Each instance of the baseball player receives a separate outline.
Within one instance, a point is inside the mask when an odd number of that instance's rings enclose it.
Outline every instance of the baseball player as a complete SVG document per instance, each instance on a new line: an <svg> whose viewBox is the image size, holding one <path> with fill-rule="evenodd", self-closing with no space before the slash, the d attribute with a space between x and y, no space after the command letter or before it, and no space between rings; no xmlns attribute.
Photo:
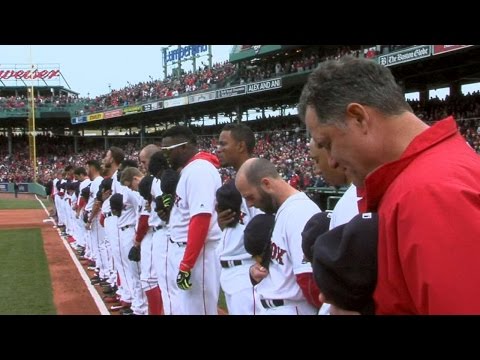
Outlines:
<svg viewBox="0 0 480 360"><path fill-rule="evenodd" d="M306 223L312 216L321 211L318 207L306 194L295 189L285 182L280 176L272 163L265 159L248 159L239 169L236 179L236 186L249 205L259 208L269 215L275 213L275 223L271 238L271 261L268 269L259 264L251 265L250 274L260 298L264 310L261 314L308 315L316 314L321 304L318 299L319 291L313 279L311 265L303 258L301 233Z"/></svg>
<svg viewBox="0 0 480 360"><path fill-rule="evenodd" d="M122 209L121 213L118 217L118 221L117 226L119 230L120 250L121 260L124 267L126 279L122 279L122 284L129 288L132 297L132 301L130 309L123 309L122 314L129 315L133 314L138 315L146 315L148 311L147 299L142 287L140 279L140 274L141 268L139 263L131 261L128 257L130 250L134 244L135 239L136 227L140 214L143 210L144 205L144 201L138 193L125 186L120 184L116 189L117 193L122 195ZM129 166L125 165L124 172ZM125 164L125 160L121 165Z"/></svg>
<svg viewBox="0 0 480 360"><path fill-rule="evenodd" d="M336 186L340 186L349 185L349 187L336 204L331 214L331 219L329 225L329 229L332 229L338 226L349 222L353 217L359 213L358 204L357 189L355 185L353 185L351 180L346 174L342 167L332 168L328 162L328 155L326 150L318 146L312 138L309 145L310 156L314 162L315 166L314 174L321 175L329 185ZM324 303L319 311L319 315L329 315L329 304Z"/></svg>
<svg viewBox="0 0 480 360"><path fill-rule="evenodd" d="M229 314L236 315L253 315L261 311L259 299L255 297L255 293L249 277L249 268L255 263L245 249L244 244L243 232L245 227L253 217L262 212L254 207L248 207L246 202L237 191L233 181L227 198L231 199L237 195L240 202L239 209L233 210L227 207L222 211L218 211L218 222L222 232L222 241L218 250L222 268L221 272L220 283L225 294ZM255 138L251 129L243 124L227 124L222 130L218 139L217 154L223 167L231 166L237 171L245 161L252 157L255 144Z"/></svg>
<svg viewBox="0 0 480 360"><path fill-rule="evenodd" d="M133 297L129 286L126 285L126 270L129 261L126 254L121 253L120 239L119 237L120 231L118 227L118 217L113 212L110 205L110 201L112 196L120 191L122 187L119 182L118 178L118 174L123 166L129 165L124 158L124 153L122 149L112 146L106 153L102 161L102 166L105 170L106 176L109 176L112 180L110 195L108 199L104 201L102 208L105 218L105 229L107 241L110 245L113 261L113 266L117 273L117 285L116 296L109 297L108 301L114 301L118 296L121 306L113 305L109 308L113 311L117 311L126 309L130 309ZM134 166L135 164L130 164Z"/></svg>
<svg viewBox="0 0 480 360"><path fill-rule="evenodd" d="M169 162L174 170L180 170L180 177L176 190L176 196L170 216L170 233L173 251L172 257L168 256L169 261L178 268L177 284L181 291L178 298L183 308L182 314L214 315L218 314L217 306L219 293L219 286L220 266L215 250L221 238L221 231L217 223L217 214L215 210L215 192L221 185L221 179L217 169L220 165L216 156L205 152L198 152L196 144L196 138L191 129L183 126L175 126L166 131L162 140L162 150L168 154Z"/></svg>
<svg viewBox="0 0 480 360"><path fill-rule="evenodd" d="M85 237L85 223L84 223L81 215L86 204L86 202L83 197L79 195L76 202L75 215L76 222L77 232L76 240L77 250L81 251L85 249L86 242ZM74 171L74 175L77 181L80 182L79 189L80 195L86 187L90 185L91 181L87 175L87 171L82 167L77 167Z"/></svg>
<svg viewBox="0 0 480 360"><path fill-rule="evenodd" d="M150 174L144 177L139 169L130 167L123 171L121 177L121 184L126 186L133 190L136 195L141 194L144 205L138 220L133 248L129 251L140 250L140 259L133 259L140 262L141 269L140 272L140 279L143 292L144 291L148 301L148 314L153 315L161 315L163 312L162 298L154 265L153 244L153 237L154 233L163 227L149 227L149 218L151 214L151 205L152 197L151 193L152 183L154 178Z"/></svg>
<svg viewBox="0 0 480 360"><path fill-rule="evenodd" d="M68 181L64 178L64 173L62 172L57 175L57 181L55 184L56 191L54 196L56 197L54 199L57 216L57 225L59 229L63 232L64 232L65 226L65 218L63 205L64 187L60 186Z"/></svg>
<svg viewBox="0 0 480 360"><path fill-rule="evenodd" d="M101 168L99 161L95 160L87 160L88 169L88 173L91 180L90 192L89 199L85 207L85 210L88 218L85 227L90 233L90 243L96 268L99 269L98 275L91 278L93 284L97 284L108 279L109 275L108 265L108 255L106 251L104 238L105 236L104 229L99 222L100 204L95 200L103 178L100 174Z"/></svg>
<svg viewBox="0 0 480 360"><path fill-rule="evenodd" d="M157 152L152 155L148 164L148 172L156 177L152 181L151 193L152 199L150 216L147 224L154 230L153 237L153 262L157 276L159 286L161 291L164 313L165 315L182 314L181 302L176 300L180 291L183 291L178 288L176 281L178 270L178 263L173 268L169 267L172 262L168 262L168 255L172 256L169 227L168 220L168 216L175 197L175 191L179 176L177 172L169 168L167 160L163 152ZM157 209L162 209L166 215L163 219L157 213Z"/></svg>

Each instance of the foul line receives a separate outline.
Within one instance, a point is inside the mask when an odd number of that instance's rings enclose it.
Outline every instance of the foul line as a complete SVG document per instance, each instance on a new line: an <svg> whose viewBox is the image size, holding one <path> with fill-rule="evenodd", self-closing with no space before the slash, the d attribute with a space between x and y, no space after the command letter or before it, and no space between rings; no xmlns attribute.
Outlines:
<svg viewBox="0 0 480 360"><path fill-rule="evenodd" d="M92 297L98 309L102 315L111 315L107 308L100 296L92 284L90 279L87 275L84 270L74 253L71 247L67 241L59 234L59 236L62 240L63 243L69 254L77 269ZM49 213L42 201L41 201L36 194L35 197L40 203L43 208L51 220L55 223L49 215Z"/></svg>

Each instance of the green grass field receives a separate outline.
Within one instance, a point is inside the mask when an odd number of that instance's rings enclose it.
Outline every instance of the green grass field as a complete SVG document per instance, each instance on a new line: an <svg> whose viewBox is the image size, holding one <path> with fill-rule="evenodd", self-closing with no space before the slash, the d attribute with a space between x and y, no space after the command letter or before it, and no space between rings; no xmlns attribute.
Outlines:
<svg viewBox="0 0 480 360"><path fill-rule="evenodd" d="M42 209L42 207L39 202L35 199L27 199L14 198L10 199L0 199L0 209ZM42 200L43 204L48 208L49 203L48 200Z"/></svg>
<svg viewBox="0 0 480 360"><path fill-rule="evenodd" d="M229 312L228 311L227 307L224 293L220 287L219 299L218 302L218 307L227 312Z"/></svg>
<svg viewBox="0 0 480 360"><path fill-rule="evenodd" d="M21 229L17 230L0 230L0 315L15 315L19 314L32 315L39 315L56 314L48 265L44 250L40 229Z"/></svg>

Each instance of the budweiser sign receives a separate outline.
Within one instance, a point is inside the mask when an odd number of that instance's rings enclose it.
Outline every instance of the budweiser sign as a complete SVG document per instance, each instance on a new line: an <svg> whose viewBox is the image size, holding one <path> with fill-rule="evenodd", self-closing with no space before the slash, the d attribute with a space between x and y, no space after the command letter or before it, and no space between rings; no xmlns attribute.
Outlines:
<svg viewBox="0 0 480 360"><path fill-rule="evenodd" d="M39 79L48 80L60 76L60 70L33 70L35 71L27 70L0 70L0 79L3 80L23 79L26 80L35 80Z"/></svg>

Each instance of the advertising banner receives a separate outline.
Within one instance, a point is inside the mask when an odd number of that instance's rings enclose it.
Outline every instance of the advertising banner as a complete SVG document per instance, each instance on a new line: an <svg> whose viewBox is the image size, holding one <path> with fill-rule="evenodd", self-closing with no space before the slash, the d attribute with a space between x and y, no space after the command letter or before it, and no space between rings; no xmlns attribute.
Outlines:
<svg viewBox="0 0 480 360"><path fill-rule="evenodd" d="M168 108L173 107L187 105L188 103L188 97L184 96L185 97L181 97L167 100L164 101L164 108Z"/></svg>
<svg viewBox="0 0 480 360"><path fill-rule="evenodd" d="M157 110L163 109L163 102L161 101L158 102L150 103L143 105L142 104L142 108L143 112L145 112Z"/></svg>
<svg viewBox="0 0 480 360"><path fill-rule="evenodd" d="M413 61L428 57L432 55L431 45L420 45L395 52L384 55L378 57L378 61L380 65L387 66L391 66Z"/></svg>
<svg viewBox="0 0 480 360"><path fill-rule="evenodd" d="M216 92L216 97L217 99L242 95L246 94L246 87L245 85L242 85L234 87L218 90Z"/></svg>
<svg viewBox="0 0 480 360"><path fill-rule="evenodd" d="M268 80L252 83L247 85L247 92L250 93L259 92L276 89L281 88L282 86L281 78L277 78L275 79Z"/></svg>
<svg viewBox="0 0 480 360"><path fill-rule="evenodd" d="M433 55L436 55L444 53L458 50L469 47L474 46L472 45L433 45Z"/></svg>
<svg viewBox="0 0 480 360"><path fill-rule="evenodd" d="M87 116L78 116L80 117L75 117L71 119L71 124L77 124L86 123L87 121Z"/></svg>
<svg viewBox="0 0 480 360"><path fill-rule="evenodd" d="M87 120L88 122L101 120L104 119L104 112L100 113L91 114L87 116Z"/></svg>
<svg viewBox="0 0 480 360"><path fill-rule="evenodd" d="M142 111L142 107L140 106L129 106L131 107L126 107L123 109L123 113L126 115L137 113L143 112Z"/></svg>
<svg viewBox="0 0 480 360"><path fill-rule="evenodd" d="M216 92L214 91L209 91L211 92L206 92L198 94L191 95L188 97L189 101L188 100L189 104L197 103L214 100L216 99Z"/></svg>
<svg viewBox="0 0 480 360"><path fill-rule="evenodd" d="M122 116L123 114L123 110L121 109L115 109L117 110L113 110L105 112L104 113L104 119L108 119Z"/></svg>

